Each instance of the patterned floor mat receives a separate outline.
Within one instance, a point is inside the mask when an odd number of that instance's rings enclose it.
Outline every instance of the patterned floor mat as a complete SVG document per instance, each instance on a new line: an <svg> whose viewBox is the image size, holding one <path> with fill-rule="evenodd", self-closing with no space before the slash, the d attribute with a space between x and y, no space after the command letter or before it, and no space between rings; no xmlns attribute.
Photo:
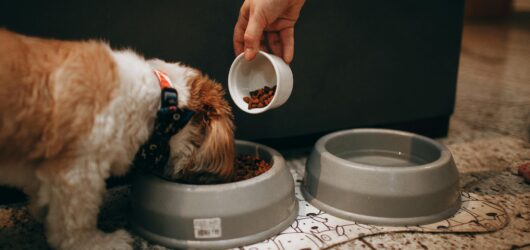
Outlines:
<svg viewBox="0 0 530 250"><path fill-rule="evenodd" d="M476 194L464 192L461 193L462 204L460 210L452 217L442 221L426 225L399 227L378 226L362 224L338 218L322 211L309 204L302 196L300 190L300 179L296 171L292 170L292 174L296 181L295 193L299 203L299 212L298 216L291 226L279 234L261 242L238 248L248 250L253 250L316 249L321 249L345 242L372 235L387 233L404 232L449 233L476 233L493 232L501 229L507 225L509 220L505 210L500 206L490 202L486 198Z"/></svg>

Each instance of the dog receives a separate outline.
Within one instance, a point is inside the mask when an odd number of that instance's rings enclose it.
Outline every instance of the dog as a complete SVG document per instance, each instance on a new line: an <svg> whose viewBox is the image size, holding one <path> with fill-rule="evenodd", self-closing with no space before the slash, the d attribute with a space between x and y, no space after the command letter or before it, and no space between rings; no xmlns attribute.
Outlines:
<svg viewBox="0 0 530 250"><path fill-rule="evenodd" d="M234 128L232 111L224 97L222 86L196 69L177 63L169 63L156 59L147 60L131 50L114 50L105 42L92 40L82 41L65 41L25 36L0 27L0 184L21 188L29 197L29 209L36 218L41 218L44 223L48 244L55 249L132 249L132 237L123 229L107 234L97 229L97 217L105 190L105 180L110 176L119 176L128 173L139 149L152 135L161 103L161 91L160 80L154 72L162 72L176 90L178 99L178 109L192 110L193 116L168 142L170 149L168 162L163 173L173 179L202 173L228 179L233 173L234 149Z"/></svg>

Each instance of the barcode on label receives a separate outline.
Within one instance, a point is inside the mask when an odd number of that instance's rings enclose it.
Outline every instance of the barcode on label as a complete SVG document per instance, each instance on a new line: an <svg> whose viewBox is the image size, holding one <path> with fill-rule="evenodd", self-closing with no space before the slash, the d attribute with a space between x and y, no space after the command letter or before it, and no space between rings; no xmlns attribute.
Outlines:
<svg viewBox="0 0 530 250"><path fill-rule="evenodd" d="M210 238L217 238L221 237L222 233L221 224L221 219L219 218L203 218L199 219L194 219L193 221L195 238L199 239Z"/></svg>

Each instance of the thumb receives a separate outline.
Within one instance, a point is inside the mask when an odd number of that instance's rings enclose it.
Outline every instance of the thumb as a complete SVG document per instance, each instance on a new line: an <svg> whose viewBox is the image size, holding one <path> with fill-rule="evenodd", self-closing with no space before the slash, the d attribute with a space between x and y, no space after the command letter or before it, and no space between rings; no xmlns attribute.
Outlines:
<svg viewBox="0 0 530 250"><path fill-rule="evenodd" d="M260 46L261 37L262 37L265 25L265 21L261 18L259 18L259 15L255 13L251 13L250 15L248 24L244 36L245 57L247 60L251 60L255 57L259 50Z"/></svg>

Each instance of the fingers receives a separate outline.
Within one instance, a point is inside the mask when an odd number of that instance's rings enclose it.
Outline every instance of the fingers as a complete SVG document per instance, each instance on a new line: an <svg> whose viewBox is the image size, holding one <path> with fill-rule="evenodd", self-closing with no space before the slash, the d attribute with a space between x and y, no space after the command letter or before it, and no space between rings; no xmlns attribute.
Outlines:
<svg viewBox="0 0 530 250"><path fill-rule="evenodd" d="M265 38L266 38L267 35L265 34L268 32L264 32L265 35L262 35L262 38L260 44L260 50L265 52L270 53L270 50L268 46L268 43Z"/></svg>
<svg viewBox="0 0 530 250"><path fill-rule="evenodd" d="M244 34L244 28L241 27L245 24L240 24L239 20L234 30L234 34L233 41L234 52L236 56L242 53L244 49L244 42L243 38Z"/></svg>
<svg viewBox="0 0 530 250"><path fill-rule="evenodd" d="M267 32L267 42L269 47L273 54L274 54L280 57L283 57L282 52L283 52L282 43L279 35L278 32Z"/></svg>
<svg viewBox="0 0 530 250"><path fill-rule="evenodd" d="M248 23L248 19L249 13L248 6L245 1L242 7L241 7L239 16L236 24L234 30L233 39L233 43L234 51L236 56L244 52L244 36L246 28Z"/></svg>
<svg viewBox="0 0 530 250"><path fill-rule="evenodd" d="M262 38L262 34L266 24L264 20L256 13L251 13L249 19L244 36L244 47L245 57L247 60L251 60L255 57L259 50L260 46L260 42Z"/></svg>
<svg viewBox="0 0 530 250"><path fill-rule="evenodd" d="M266 51L272 51L272 53L283 58L286 63L290 63L293 59L294 53L294 24L298 18L300 10L305 0L299 0L295 6L285 4L286 2L280 1L274 5L266 6L264 2L246 0L241 7L238 20L234 29L233 47L236 54L244 53L245 60L251 60L255 58L260 49ZM268 31L264 34L264 30Z"/></svg>
<svg viewBox="0 0 530 250"><path fill-rule="evenodd" d="M290 27L292 28L287 28L280 31L280 36L281 42L283 46L283 57L284 61L288 64L292 62L294 54L294 27Z"/></svg>

